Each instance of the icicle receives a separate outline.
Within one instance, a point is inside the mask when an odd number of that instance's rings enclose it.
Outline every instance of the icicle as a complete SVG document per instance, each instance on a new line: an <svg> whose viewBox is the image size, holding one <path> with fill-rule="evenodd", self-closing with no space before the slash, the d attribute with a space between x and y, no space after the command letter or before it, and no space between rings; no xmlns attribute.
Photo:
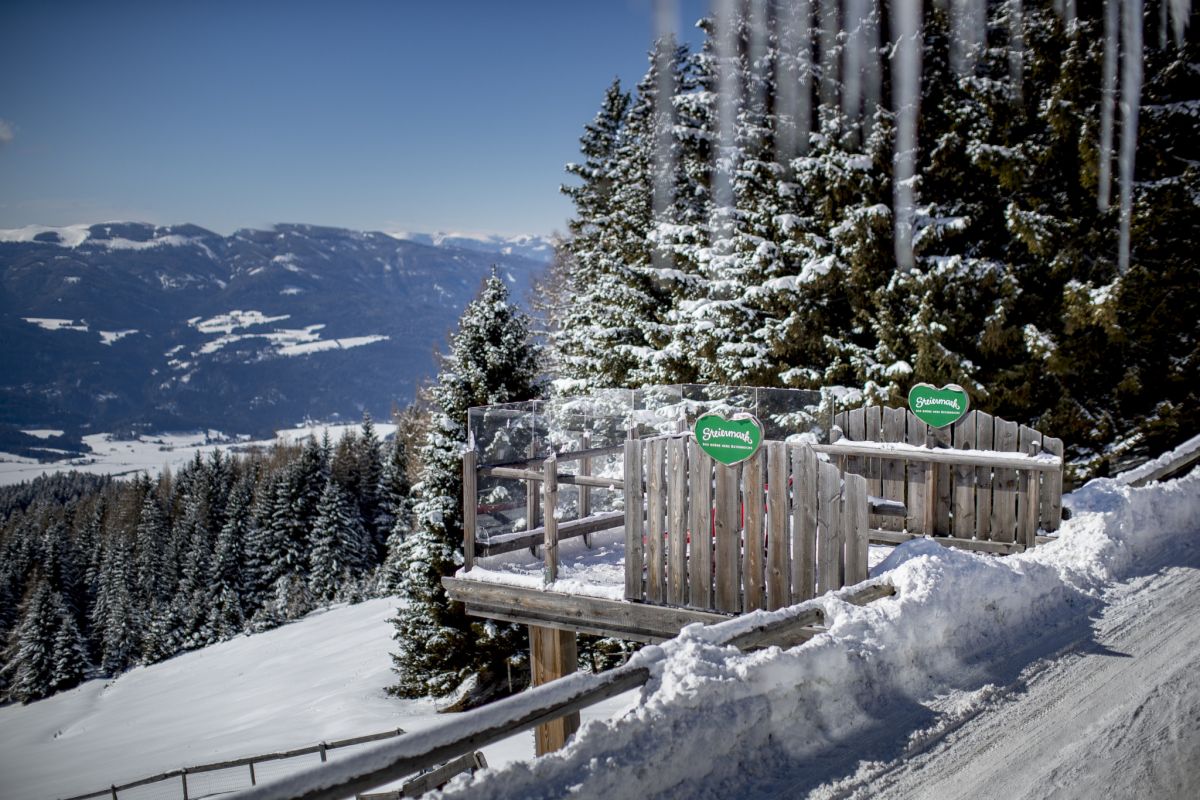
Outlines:
<svg viewBox="0 0 1200 800"><path fill-rule="evenodd" d="M867 7L867 16L864 21L864 34L863 39L865 59L864 72L864 84L865 104L863 116L863 136L864 140L870 137L874 122L874 116L881 103L882 81L882 71L880 63L879 41L880 15L877 0L869 0Z"/></svg>
<svg viewBox="0 0 1200 800"><path fill-rule="evenodd" d="M1111 194L1111 178L1113 133L1118 46L1118 30L1119 0L1105 0L1104 37L1102 84L1098 177L1098 208L1102 211L1108 210Z"/></svg>
<svg viewBox="0 0 1200 800"><path fill-rule="evenodd" d="M1010 76L1010 83L1013 87L1014 95L1019 102L1023 92L1023 72L1024 50L1023 25L1023 0L1008 0L1008 16L1009 36L1008 53Z"/></svg>
<svg viewBox="0 0 1200 800"><path fill-rule="evenodd" d="M837 101L838 73L837 44L839 30L838 9L838 0L821 0L820 11L820 31L819 35L821 75L819 96L822 114L826 114L835 108Z"/></svg>
<svg viewBox="0 0 1200 800"><path fill-rule="evenodd" d="M1121 101L1122 123L1120 150L1120 215L1119 270L1123 275L1130 267L1130 234L1132 207L1132 195L1140 94L1142 85L1143 43L1143 0L1123 0L1122 37L1124 41L1121 82Z"/></svg>
<svg viewBox="0 0 1200 800"><path fill-rule="evenodd" d="M893 180L894 184L895 248L897 263L900 269L911 271L916 268L912 247L914 194L922 44L921 27L922 0L894 0L891 10L891 29L895 37L892 78L893 107L896 115L896 145Z"/></svg>
<svg viewBox="0 0 1200 800"><path fill-rule="evenodd" d="M781 55L776 64L780 116L784 122L776 142L778 160L785 165L798 155L806 152L811 124L811 76L812 68L810 28L812 16L810 0L797 0L782 6L780 43Z"/></svg>
<svg viewBox="0 0 1200 800"><path fill-rule="evenodd" d="M714 183L713 194L715 220L711 227L714 238L721 235L719 230L733 207L733 164L735 144L736 120L740 105L741 86L738 71L738 24L735 0L718 0L716 4L715 27L717 70L717 116L718 146L715 155Z"/></svg>
<svg viewBox="0 0 1200 800"><path fill-rule="evenodd" d="M1176 46L1182 49L1184 41L1184 33L1189 21L1191 13L1191 0L1169 0L1171 8L1171 14ZM1168 0L1163 0L1163 2L1168 2Z"/></svg>
<svg viewBox="0 0 1200 800"><path fill-rule="evenodd" d="M673 141L675 81L676 77L674 67L675 23L677 19L677 11L673 0L655 0L655 32L656 94L654 100L654 136L652 204L655 219L660 222L667 214L674 200L675 152Z"/></svg>
<svg viewBox="0 0 1200 800"><path fill-rule="evenodd" d="M951 8L951 66L959 76L973 73L982 43L986 37L986 6L982 0L953 0Z"/></svg>
<svg viewBox="0 0 1200 800"><path fill-rule="evenodd" d="M842 113L852 125L861 118L862 107L862 79L865 60L864 33L864 19L866 15L866 0L845 0L844 11L844 25L846 32L845 48L843 52Z"/></svg>

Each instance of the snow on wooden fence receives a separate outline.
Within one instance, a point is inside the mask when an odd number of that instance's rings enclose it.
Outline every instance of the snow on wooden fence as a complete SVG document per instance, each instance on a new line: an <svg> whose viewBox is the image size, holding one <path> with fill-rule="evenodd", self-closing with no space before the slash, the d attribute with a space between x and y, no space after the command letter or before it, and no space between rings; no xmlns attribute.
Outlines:
<svg viewBox="0 0 1200 800"><path fill-rule="evenodd" d="M841 476L835 465L820 461L810 446L767 440L753 457L732 467L718 463L701 450L691 432L626 441L625 450L625 545L626 600L735 613L781 608L867 578L867 480L857 475ZM642 515L628 511L642 507Z"/></svg>
<svg viewBox="0 0 1200 800"><path fill-rule="evenodd" d="M843 472L865 476L869 493L905 504L906 515L904 519L871 515L871 540L893 544L924 535L947 537L942 541L963 548L996 552L1017 552L1036 543L1037 530L1056 531L1062 520L1063 442L1030 427L972 410L951 426L933 429L908 410L873 406L836 414L829 445L815 445L816 450L836 457Z"/></svg>

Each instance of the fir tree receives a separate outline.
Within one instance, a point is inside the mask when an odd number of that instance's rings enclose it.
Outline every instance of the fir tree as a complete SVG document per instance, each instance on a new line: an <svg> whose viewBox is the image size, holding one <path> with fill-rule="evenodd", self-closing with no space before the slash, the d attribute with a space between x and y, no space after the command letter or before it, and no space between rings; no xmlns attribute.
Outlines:
<svg viewBox="0 0 1200 800"><path fill-rule="evenodd" d="M494 677L503 671L504 660L520 645L524 632L516 626L486 626L468 619L460 606L450 604L440 581L461 564L462 518L461 452L466 440L467 410L473 406L532 399L538 395L536 353L529 340L528 319L511 304L504 282L493 272L478 297L467 306L451 339L450 352L442 358L438 381L432 392L436 405L435 418L423 449L421 480L417 486L416 531L399 547L404 568L400 588L409 600L394 620L398 650L392 657L399 680L389 691L402 696L444 695L456 688L469 674L481 672Z"/></svg>
<svg viewBox="0 0 1200 800"><path fill-rule="evenodd" d="M370 563L372 544L359 516L358 508L353 505L335 481L331 479L327 483L317 507L317 514L312 532L312 545L310 564L309 588L314 599L327 605L335 599L344 585L352 578L360 576Z"/></svg>

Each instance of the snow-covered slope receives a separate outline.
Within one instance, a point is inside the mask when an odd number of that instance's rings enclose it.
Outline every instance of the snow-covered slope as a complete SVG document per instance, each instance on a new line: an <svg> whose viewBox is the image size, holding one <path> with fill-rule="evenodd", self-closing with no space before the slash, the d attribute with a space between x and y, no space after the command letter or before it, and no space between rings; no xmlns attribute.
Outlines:
<svg viewBox="0 0 1200 800"><path fill-rule="evenodd" d="M308 746L327 741L401 728L414 733L444 719L429 701L403 701L385 695L384 688L394 682L390 653L394 648L389 618L395 614L396 600L379 599L352 606L336 607L274 630L225 642L148 667L134 669L111 681L97 680L39 702L0 708L0 798L48 799L86 792L182 767ZM483 750L491 765L533 756L533 734L522 734ZM585 719L620 711L631 699L626 696L591 710ZM292 763L259 767L260 780L299 765ZM152 796L166 796L179 788L173 783L168 791L159 785Z"/></svg>

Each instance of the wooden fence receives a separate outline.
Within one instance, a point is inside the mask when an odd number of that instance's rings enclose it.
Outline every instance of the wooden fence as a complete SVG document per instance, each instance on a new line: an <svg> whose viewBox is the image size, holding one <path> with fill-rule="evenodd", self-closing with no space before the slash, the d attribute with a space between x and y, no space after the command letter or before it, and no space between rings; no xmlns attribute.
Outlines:
<svg viewBox="0 0 1200 800"><path fill-rule="evenodd" d="M902 519L871 515L872 540L899 541L924 534L948 537L977 549L1008 553L1036 543L1036 530L1056 531L1062 520L1063 440L1047 436L1032 428L973 410L951 426L932 429L907 410L874 406L836 414L830 444L815 448L838 457L839 465L846 473L865 476L869 493L904 503L907 515Z"/></svg>
<svg viewBox="0 0 1200 800"><path fill-rule="evenodd" d="M156 783L178 780L180 797L185 800L195 797L211 796L212 792L195 792L195 776L221 771L247 768L244 785L252 787L259 783L255 767L260 764L298 758L308 755L318 755L321 763L327 762L327 751L375 742L399 736L406 732L399 728L393 730L335 741L321 743L292 750L252 756L177 769L85 794L69 797L64 800L90 800L94 798L110 798L118 800L120 793ZM193 786L189 788L189 775L193 776Z"/></svg>
<svg viewBox="0 0 1200 800"><path fill-rule="evenodd" d="M835 465L820 461L808 445L768 441L748 461L732 466L722 465L703 453L690 433L626 441L624 475L626 600L736 613L781 608L867 578L867 480L856 475L841 476Z"/></svg>

